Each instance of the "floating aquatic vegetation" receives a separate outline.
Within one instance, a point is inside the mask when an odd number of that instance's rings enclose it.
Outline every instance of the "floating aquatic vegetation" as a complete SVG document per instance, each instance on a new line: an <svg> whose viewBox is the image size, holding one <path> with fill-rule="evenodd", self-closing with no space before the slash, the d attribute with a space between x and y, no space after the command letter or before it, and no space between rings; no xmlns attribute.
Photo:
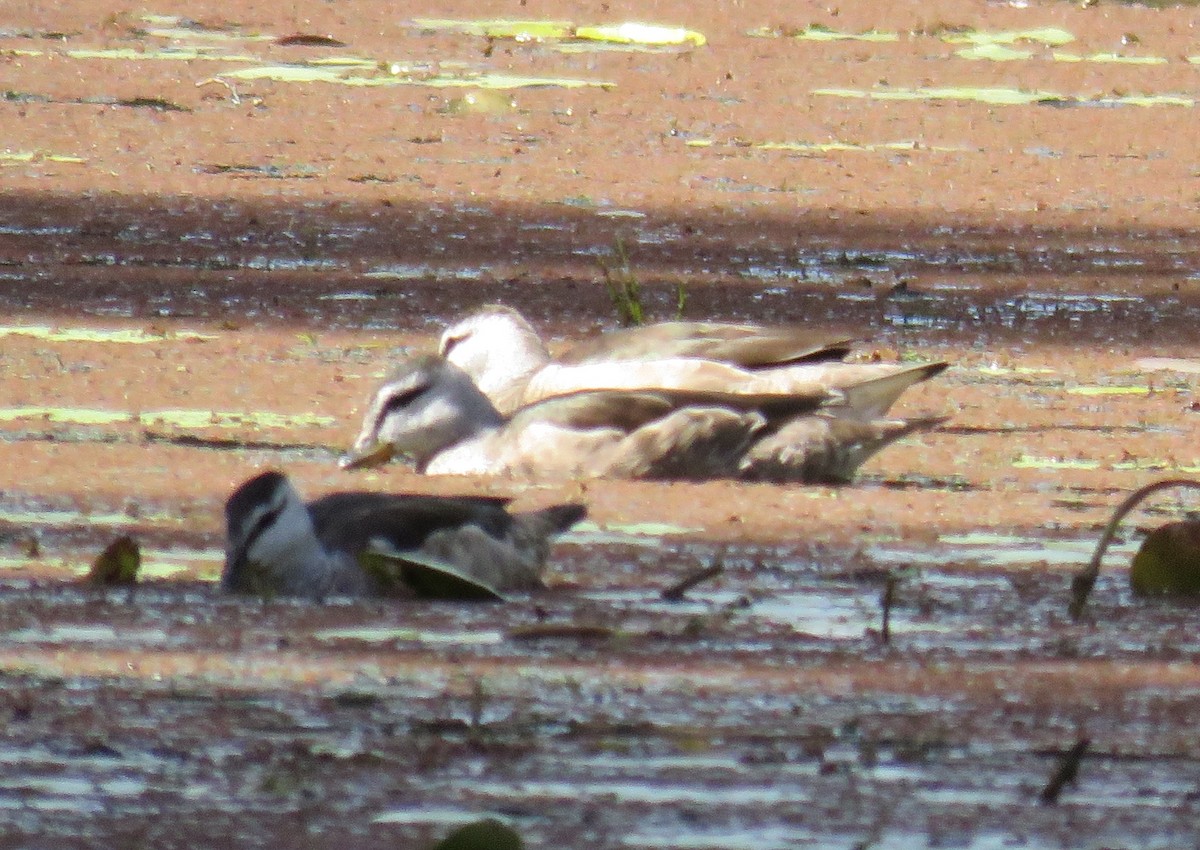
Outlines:
<svg viewBox="0 0 1200 850"><path fill-rule="evenodd" d="M128 586L136 583L141 560L139 547L132 537L125 535L116 539L97 557L86 577L88 583L99 586Z"/></svg>
<svg viewBox="0 0 1200 850"><path fill-rule="evenodd" d="M1200 521L1187 520L1169 523L1149 533L1133 559L1130 575L1131 590L1137 595L1200 597ZM1074 619L1079 619L1098 577L1102 559L1123 518L1148 497L1165 489L1187 489L1200 490L1200 481L1189 479L1167 479L1150 484L1135 491L1118 506L1103 532L1090 562L1072 579L1069 612Z"/></svg>
<svg viewBox="0 0 1200 850"><path fill-rule="evenodd" d="M145 426L168 426L191 430L211 427L224 428L236 428L250 426L264 428L325 427L336 423L336 418L309 413L285 414L262 411L237 412L194 409L168 409L139 413L98 409L34 406L0 408L0 422L35 420L58 424L91 425L108 425L124 423L135 423Z"/></svg>
<svg viewBox="0 0 1200 850"><path fill-rule="evenodd" d="M612 88L616 83L604 81L557 77L540 77L467 70L449 73L443 68L439 71L426 69L414 72L406 66L373 64L368 66L356 61L350 64L307 63L262 65L223 72L216 76L222 79L258 80L265 79L279 82L310 83L320 82L361 87L408 86L441 87L473 87L483 89L510 89L536 87L583 88L591 87Z"/></svg>
<svg viewBox="0 0 1200 850"><path fill-rule="evenodd" d="M274 43L279 46L320 47L327 47L340 48L348 46L346 43L331 37L313 34L299 33L279 38Z"/></svg>
<svg viewBox="0 0 1200 850"><path fill-rule="evenodd" d="M407 641L428 644L495 645L504 643L505 635L499 631L475 630L451 632L447 631L433 631L406 627L388 626L360 626L358 627L330 628L313 632L312 638L323 641L334 641L349 640L375 644L399 641Z"/></svg>
<svg viewBox="0 0 1200 850"><path fill-rule="evenodd" d="M702 33L681 27L633 22L611 24L579 25L564 21L508 20L468 20L419 18L410 22L417 28L429 31L446 31L495 39L504 39L522 42L552 42L575 41L627 46L656 47L701 47L708 42Z"/></svg>
<svg viewBox="0 0 1200 850"><path fill-rule="evenodd" d="M943 42L951 44L994 45L1008 45L1026 42L1031 42L1048 46L1061 46L1074 41L1075 37L1070 32L1058 28L1049 27L1023 30L1003 31L980 31L968 28L948 30L937 34Z"/></svg>
<svg viewBox="0 0 1200 850"><path fill-rule="evenodd" d="M487 818L460 827L436 845L432 850L522 850L523 844L519 835L516 831L494 818Z"/></svg>
<svg viewBox="0 0 1200 850"><path fill-rule="evenodd" d="M66 51L68 57L74 59L95 59L137 61L151 60L176 61L193 61L200 60L238 62L257 62L262 60L254 56L233 54L197 47L168 47L159 49L123 48L83 48Z"/></svg>
<svg viewBox="0 0 1200 850"><path fill-rule="evenodd" d="M960 58L975 60L1000 61L1016 61L1030 59L1033 55L1033 51L1029 50L1017 49L1001 44L988 43L961 49L954 53Z"/></svg>
<svg viewBox="0 0 1200 850"><path fill-rule="evenodd" d="M1089 396L1120 395L1147 395L1151 392L1149 386L1129 385L1117 385L1105 386L1095 385L1093 386L1083 386L1071 387L1066 390L1067 394Z"/></svg>
<svg viewBox="0 0 1200 850"><path fill-rule="evenodd" d="M50 342L79 342L94 343L103 342L129 344L157 343L175 340L204 340L217 339L215 335L186 330L175 330L163 332L153 332L137 329L64 328L46 325L10 325L0 327L0 338L7 336L26 336Z"/></svg>
<svg viewBox="0 0 1200 850"><path fill-rule="evenodd" d="M867 90L832 88L812 90L811 94L848 98L892 101L945 100L975 101L992 105L1026 105L1043 103L1067 106L1116 106L1121 105L1144 106L1195 106L1194 98L1177 95L1120 95L1090 98L1081 96L1071 96L1049 91L1016 89L999 87L922 87L914 89L879 89Z"/></svg>
<svg viewBox="0 0 1200 850"><path fill-rule="evenodd" d="M48 153L40 151L7 151L0 151L0 163L23 163L46 162L70 164L82 164L88 162L85 158L73 155Z"/></svg>
<svg viewBox="0 0 1200 850"><path fill-rule="evenodd" d="M314 179L322 175L320 171L312 166L301 164L292 165L271 163L263 165L242 163L235 164L214 163L197 166L198 173L227 175L242 178L283 179Z"/></svg>
<svg viewBox="0 0 1200 850"><path fill-rule="evenodd" d="M1158 65L1167 64L1169 60L1165 57L1149 56L1129 56L1107 53L1096 53L1085 56L1055 51L1052 56L1054 61L1071 63L1080 62L1108 63L1113 64Z"/></svg>
<svg viewBox="0 0 1200 850"><path fill-rule="evenodd" d="M837 141L820 143L814 142L763 142L751 144L754 148L771 151L787 151L821 153L848 152L854 151L867 152L923 151L932 152L963 152L970 149L961 147L928 145L915 141L905 141L874 143L854 143Z"/></svg>
<svg viewBox="0 0 1200 850"><path fill-rule="evenodd" d="M764 26L747 32L747 36L759 38L788 38L806 41L822 42L841 41L855 41L877 43L889 43L899 41L899 34L873 30L857 32L838 31L819 24L812 24L802 28L791 28L783 26Z"/></svg>
<svg viewBox="0 0 1200 850"><path fill-rule="evenodd" d="M179 16L169 15L145 14L140 17L146 27L135 30L136 34L176 40L241 41L273 41L277 38L273 35L246 31L233 24L212 25Z"/></svg>

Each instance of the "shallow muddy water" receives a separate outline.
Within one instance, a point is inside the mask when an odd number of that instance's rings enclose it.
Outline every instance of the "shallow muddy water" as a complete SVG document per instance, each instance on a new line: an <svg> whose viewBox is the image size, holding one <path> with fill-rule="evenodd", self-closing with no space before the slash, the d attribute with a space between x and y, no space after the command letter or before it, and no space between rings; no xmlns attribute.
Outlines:
<svg viewBox="0 0 1200 850"><path fill-rule="evenodd" d="M456 4L382 11L374 4L165 3L145 13L79 2L8 9L0 23L0 310L0 780L0 845L26 847L196 846L427 847L467 819L498 815L535 847L657 848L1194 846L1199 801L1197 609L1131 597L1125 566L1144 529L1195 510L1194 500L1164 497L1130 519L1079 625L1067 617L1067 588L1116 502L1142 483L1200 471L1196 440L1200 251L1194 144L1196 62L1191 10L1059 3L689 4ZM650 318L686 317L806 322L857 338L860 358L953 361L951 370L906 394L897 412L949 414L947 426L886 449L851 487L583 482L561 487L421 478L399 467L352 475L336 468L376 381L403 352L432 346L445 321L495 300L521 308L557 345L616 326L601 267L615 260L626 249ZM513 494L521 508L581 498L590 518L554 549L546 592L499 605L257 602L219 597L222 504L231 487L265 466L283 467L308 496L345 488ZM530 16L580 24L648 20L704 34L674 46L619 45L582 38L513 39L420 20ZM144 584L135 590L94 590L77 582L97 552L122 533L142 544ZM1088 738L1078 779L1050 806L1037 799L1064 752ZM724 573L669 603L661 590L719 560ZM881 600L890 574L897 583L885 641ZM333 36L344 46L313 46L289 35Z"/></svg>

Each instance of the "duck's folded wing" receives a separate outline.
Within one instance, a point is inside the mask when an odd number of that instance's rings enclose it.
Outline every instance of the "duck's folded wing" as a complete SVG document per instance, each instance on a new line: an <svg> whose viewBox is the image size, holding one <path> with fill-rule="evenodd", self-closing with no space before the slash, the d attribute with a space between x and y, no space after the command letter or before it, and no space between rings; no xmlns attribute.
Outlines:
<svg viewBox="0 0 1200 850"><path fill-rule="evenodd" d="M536 424L553 425L561 428L582 430L611 429L627 432L668 414L676 405L664 393L616 390L591 390L552 396L516 410L505 430L510 433L517 433Z"/></svg>
<svg viewBox="0 0 1200 850"><path fill-rule="evenodd" d="M849 352L853 339L799 326L762 326L725 323L687 322L665 322L609 332L577 344L557 359L563 364L578 364L620 360L689 357L721 361L752 368L812 360L840 359Z"/></svg>
<svg viewBox="0 0 1200 850"><path fill-rule="evenodd" d="M485 497L450 497L373 493L343 493L330 495L309 504L309 510L318 537L327 548L358 552L371 546L397 552L417 549L434 533L474 525L497 539L509 533L514 518L504 509L509 499Z"/></svg>

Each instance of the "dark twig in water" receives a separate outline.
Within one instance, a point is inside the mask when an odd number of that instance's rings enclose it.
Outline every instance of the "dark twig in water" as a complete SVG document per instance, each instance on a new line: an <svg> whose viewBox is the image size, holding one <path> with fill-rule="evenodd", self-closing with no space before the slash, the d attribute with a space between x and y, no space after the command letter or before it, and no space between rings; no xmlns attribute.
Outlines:
<svg viewBox="0 0 1200 850"><path fill-rule="evenodd" d="M1055 805L1065 785L1072 783L1076 780L1080 764L1090 743L1090 739L1082 738L1063 755L1055 772L1038 797L1043 805Z"/></svg>
<svg viewBox="0 0 1200 850"><path fill-rule="evenodd" d="M1102 534L1094 554L1088 565L1073 577L1071 584L1071 602L1069 608L1070 616L1076 620L1080 618L1089 596L1098 577L1102 558L1111 542L1122 519L1145 498L1161 490L1176 487L1200 489L1200 482L1190 479L1167 479L1150 484L1135 491L1117 508Z"/></svg>
<svg viewBox="0 0 1200 850"><path fill-rule="evenodd" d="M881 642L885 645L890 644L890 621L891 611L895 601L896 589L900 579L893 573L889 572L885 579L885 585L881 597L882 619L880 633Z"/></svg>
<svg viewBox="0 0 1200 850"><path fill-rule="evenodd" d="M710 566L692 573L662 591L661 598L666 601L673 602L682 601L689 590L702 583L723 573L726 549L722 548Z"/></svg>

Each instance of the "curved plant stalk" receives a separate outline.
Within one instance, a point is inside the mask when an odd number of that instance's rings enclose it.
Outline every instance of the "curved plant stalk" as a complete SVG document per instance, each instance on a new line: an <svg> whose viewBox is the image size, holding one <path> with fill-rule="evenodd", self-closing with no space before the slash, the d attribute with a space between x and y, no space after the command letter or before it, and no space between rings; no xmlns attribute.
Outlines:
<svg viewBox="0 0 1200 850"><path fill-rule="evenodd" d="M1117 508L1102 534L1094 554L1089 564L1072 579L1071 588L1072 596L1069 611L1072 618L1078 620L1081 616L1088 597L1097 579L1102 559L1122 519L1147 497L1161 490L1176 487L1200 490L1200 482L1192 479L1166 479L1145 486L1135 491Z"/></svg>

